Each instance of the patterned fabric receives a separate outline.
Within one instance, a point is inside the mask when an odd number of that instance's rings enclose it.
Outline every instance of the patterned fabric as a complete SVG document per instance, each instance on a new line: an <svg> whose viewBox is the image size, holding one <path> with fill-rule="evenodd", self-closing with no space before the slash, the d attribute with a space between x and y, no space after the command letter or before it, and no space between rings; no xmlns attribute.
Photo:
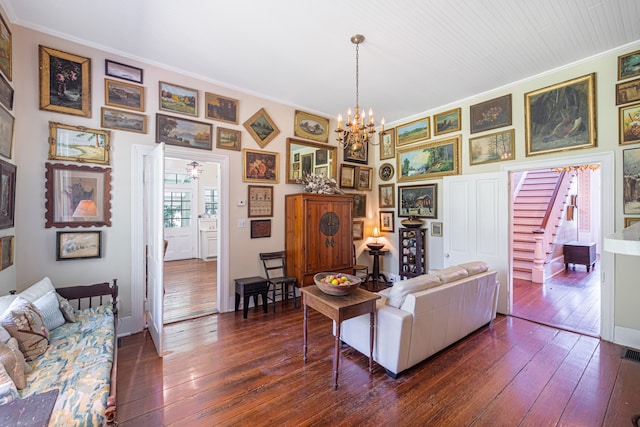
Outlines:
<svg viewBox="0 0 640 427"><path fill-rule="evenodd" d="M24 355L26 360L32 360L46 351L48 344L49 333L44 324L44 318L38 309L31 302L21 297L17 297L3 315L2 325L12 336L18 340L20 350Z"/></svg>
<svg viewBox="0 0 640 427"><path fill-rule="evenodd" d="M66 321L74 323L75 319L74 310L72 306L68 301L68 300L56 293L57 298L59 303L59 308L63 315Z"/></svg>
<svg viewBox="0 0 640 427"><path fill-rule="evenodd" d="M57 294L53 289L43 296L33 302L33 303L40 311L44 317L45 325L48 331L52 331L65 323L65 319L60 309L58 300L56 296Z"/></svg>
<svg viewBox="0 0 640 427"><path fill-rule="evenodd" d="M26 363L23 355L19 349L17 340L15 338L11 338L7 343L0 343L0 365L2 365L11 378L18 389L24 389L26 386L25 374L31 371Z"/></svg>
<svg viewBox="0 0 640 427"><path fill-rule="evenodd" d="M11 337L11 336L7 330L3 327L0 324L0 341L1 343L5 343L8 342Z"/></svg>
<svg viewBox="0 0 640 427"><path fill-rule="evenodd" d="M0 364L0 405L8 404L19 398L18 391L17 393L16 387L8 373L6 371L2 364Z"/></svg>
<svg viewBox="0 0 640 427"><path fill-rule="evenodd" d="M111 307L106 305L75 312L76 323L67 323L51 332L49 350L30 364L32 371L27 377L27 387L19 393L23 398L37 393L41 393L53 389L59 389L59 393L49 425L54 426L100 426L106 423L105 414L110 387L110 379L114 349L114 322Z"/></svg>

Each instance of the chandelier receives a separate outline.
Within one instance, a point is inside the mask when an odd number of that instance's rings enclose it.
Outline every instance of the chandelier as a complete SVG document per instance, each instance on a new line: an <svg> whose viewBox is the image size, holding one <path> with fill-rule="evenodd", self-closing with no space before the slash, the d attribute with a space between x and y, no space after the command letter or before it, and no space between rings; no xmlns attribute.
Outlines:
<svg viewBox="0 0 640 427"><path fill-rule="evenodd" d="M351 37L351 42L356 45L356 103L353 116L350 108L348 111L347 120L344 130L342 126L342 115L338 115L338 125L335 131L337 134L337 140L342 149L348 149L354 152L362 150L365 144L378 145L373 136L375 132L374 127L373 111L369 108L368 120L364 111L360 112L359 99L359 46L365 39L364 35L357 34ZM384 126L384 119L381 124Z"/></svg>
<svg viewBox="0 0 640 427"><path fill-rule="evenodd" d="M186 170L190 175L192 179L197 180L200 176L200 175L203 171L203 169L199 166L201 166L198 162L194 161L189 163L188 162Z"/></svg>

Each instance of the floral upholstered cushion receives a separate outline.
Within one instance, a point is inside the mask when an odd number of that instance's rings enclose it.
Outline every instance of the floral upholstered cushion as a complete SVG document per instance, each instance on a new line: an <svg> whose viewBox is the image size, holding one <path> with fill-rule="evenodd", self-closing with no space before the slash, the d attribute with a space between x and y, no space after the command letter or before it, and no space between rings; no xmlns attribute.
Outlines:
<svg viewBox="0 0 640 427"><path fill-rule="evenodd" d="M17 339L20 350L24 355L27 360L32 360L46 351L48 344L49 332L45 326L43 315L32 303L21 297L17 297L2 315L2 326L9 332L11 336Z"/></svg>

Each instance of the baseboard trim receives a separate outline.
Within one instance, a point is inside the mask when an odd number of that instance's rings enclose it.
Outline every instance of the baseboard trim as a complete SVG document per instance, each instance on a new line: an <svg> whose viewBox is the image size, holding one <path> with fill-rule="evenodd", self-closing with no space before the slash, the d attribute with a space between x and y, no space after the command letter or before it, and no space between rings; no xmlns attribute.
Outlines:
<svg viewBox="0 0 640 427"><path fill-rule="evenodd" d="M632 329L619 326L615 326L614 331L614 343L628 347L640 349L640 330Z"/></svg>

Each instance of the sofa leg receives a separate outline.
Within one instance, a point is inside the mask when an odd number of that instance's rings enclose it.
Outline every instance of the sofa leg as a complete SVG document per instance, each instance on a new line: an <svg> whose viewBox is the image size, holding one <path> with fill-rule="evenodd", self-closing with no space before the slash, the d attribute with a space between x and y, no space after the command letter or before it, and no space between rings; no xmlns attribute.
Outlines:
<svg viewBox="0 0 640 427"><path fill-rule="evenodd" d="M393 372L387 369L385 369L386 372L388 376L395 380L397 379L398 375L397 373L393 373Z"/></svg>

